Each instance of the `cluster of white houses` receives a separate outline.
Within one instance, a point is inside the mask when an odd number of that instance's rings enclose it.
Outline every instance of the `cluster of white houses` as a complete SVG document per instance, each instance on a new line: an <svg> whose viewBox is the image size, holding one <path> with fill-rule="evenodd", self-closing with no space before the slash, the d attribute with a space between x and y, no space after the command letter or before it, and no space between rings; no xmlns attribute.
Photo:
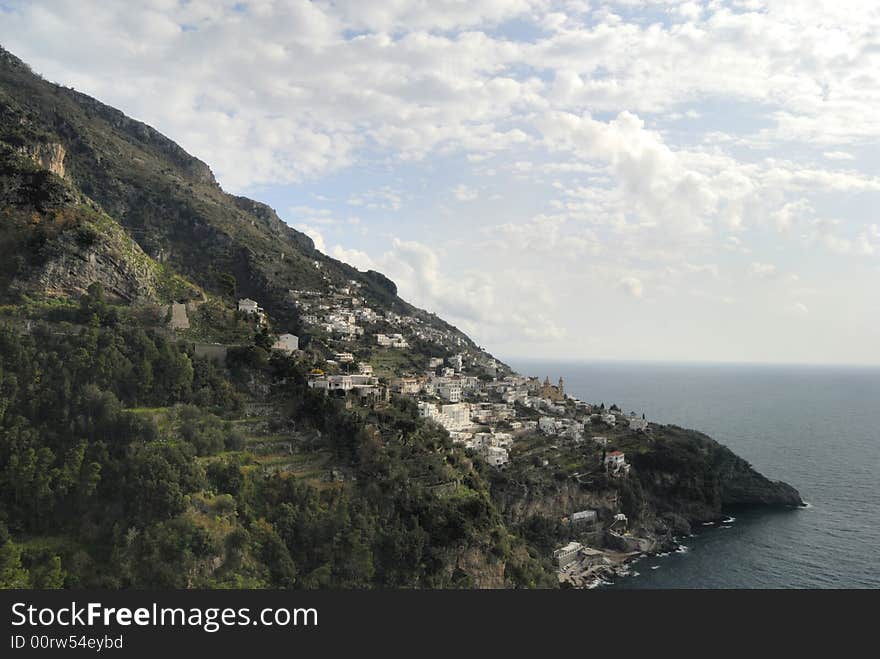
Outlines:
<svg viewBox="0 0 880 659"><path fill-rule="evenodd" d="M401 349L406 349L410 347L410 345L403 335L399 333L386 334L380 333L376 333L375 337L378 346L389 347Z"/></svg>
<svg viewBox="0 0 880 659"><path fill-rule="evenodd" d="M430 357L423 374L396 378L390 382L390 392L417 398L420 415L441 425L449 431L454 440L482 452L490 463L499 466L506 463L513 434L534 431L576 442L584 441L586 424L601 423L610 426L626 423L631 430L644 431L649 427L646 419L609 410L593 410L590 405L566 395L562 377L554 386L547 377L542 383L538 378L509 375L502 378L496 377L498 366L494 359L483 354L458 352L446 357ZM375 345L382 348L409 349L410 341L404 334L432 342L449 350L462 344L462 339L452 332L427 325L420 318L387 312L383 315L370 308L360 291L360 284L353 280L342 286L328 283L330 291L291 290L288 295L297 308L304 323L312 325L343 341L363 336L365 325L381 322L401 331L374 333ZM326 375L320 372L313 375L308 385L320 390L371 400L388 400L389 389L375 377L369 364L359 363L356 374ZM606 457L605 469L616 475L627 473L629 466L613 452ZM265 313L255 300L241 299L238 310L256 316L260 322L265 322ZM276 344L279 349L296 350L299 343L294 335L282 335ZM354 364L354 353L343 348L332 354L337 364ZM539 413L537 420L528 415L518 419L517 405ZM477 367L484 377L464 374L467 367ZM570 415L572 401L576 415Z"/></svg>
<svg viewBox="0 0 880 659"><path fill-rule="evenodd" d="M499 376L500 364L450 330L438 329L416 317L378 313L369 307L354 280L343 286L328 283L331 293L295 289L289 292L304 324L324 331L330 336L328 362L345 366L346 373L330 374L314 369L308 383L311 388L366 403L388 402L391 392L416 399L419 416L445 427L453 441L481 454L488 464L501 468L510 461L510 450L519 435L537 433L576 444L586 441L587 435L602 448L602 466L611 477L625 477L631 469L622 451L605 452L610 440L589 430L622 426L637 432L649 431L649 421L632 413L627 416L615 407L598 409L566 394L562 377L557 383L514 374ZM448 356L428 358L424 372L384 381L375 376L371 364L357 361L355 355L365 344L342 343L361 338L374 348L407 350L415 339L435 344ZM574 540L553 552L560 570L595 551ZM578 510L568 517L572 529L595 526L600 521L596 510ZM265 326L266 314L255 300L239 299L238 310L254 317ZM291 353L299 348L297 336L282 333L273 347ZM618 512L611 526L626 526L626 516Z"/></svg>
<svg viewBox="0 0 880 659"><path fill-rule="evenodd" d="M329 292L313 290L288 290L288 298L297 308L301 321L312 329L319 329L325 332L332 338L347 341L352 341L364 336L366 327L379 324L383 327L390 327L396 331L376 332L370 336L375 339L375 346L407 350L410 346L410 339L403 334L453 350L465 346L463 338L451 330L434 328L418 317L401 315L390 311L382 313L371 308L362 294L360 282L352 280L341 286L328 283Z"/></svg>
<svg viewBox="0 0 880 659"><path fill-rule="evenodd" d="M417 398L419 415L439 424L447 430L454 441L479 452L492 466L502 466L509 461L509 450L516 436L530 432L537 432L577 443L583 442L588 424L627 425L634 430L648 430L648 421L633 414L627 416L618 411L594 411L591 405L565 395L562 377L555 386L549 381L515 375L488 378L466 375L463 371L466 365L463 355L457 354L446 358L430 357L424 374L394 378L390 384L391 392ZM629 468L622 453L612 452L606 456L605 469L613 476L627 475ZM528 414L519 413L517 405L530 410Z"/></svg>

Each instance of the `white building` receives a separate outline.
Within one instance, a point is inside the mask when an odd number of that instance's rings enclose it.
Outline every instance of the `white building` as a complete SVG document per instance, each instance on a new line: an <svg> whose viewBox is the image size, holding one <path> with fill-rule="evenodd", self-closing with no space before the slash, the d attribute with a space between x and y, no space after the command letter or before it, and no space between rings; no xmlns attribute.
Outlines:
<svg viewBox="0 0 880 659"><path fill-rule="evenodd" d="M484 452L486 461L492 466L498 467L506 464L509 460L508 451L502 447L496 446L488 446Z"/></svg>
<svg viewBox="0 0 880 659"><path fill-rule="evenodd" d="M366 387L377 387L378 383L378 379L367 375L331 375L314 378L309 381L309 386L316 389L335 392L347 392L356 389Z"/></svg>
<svg viewBox="0 0 880 659"><path fill-rule="evenodd" d="M436 403L423 401L419 401L418 406L419 416L423 418L434 420L439 422L439 418L441 415L440 407Z"/></svg>
<svg viewBox="0 0 880 659"><path fill-rule="evenodd" d="M538 423L538 427L540 431L546 434L554 434L557 430L558 425L556 418L544 416L539 419Z"/></svg>
<svg viewBox="0 0 880 659"><path fill-rule="evenodd" d="M466 433L461 432L471 426L470 417L470 406L466 403L441 405L431 402L422 401L418 403L419 415L424 418L431 419L445 428L455 440L462 441ZM467 433L467 437L473 436Z"/></svg>
<svg viewBox="0 0 880 659"><path fill-rule="evenodd" d="M312 388L328 391L348 391L353 387L352 376L346 375L332 375L310 380L308 385Z"/></svg>
<svg viewBox="0 0 880 659"><path fill-rule="evenodd" d="M447 430L462 430L471 426L470 415L470 405L466 403L454 403L440 406L441 414L439 421Z"/></svg>
<svg viewBox="0 0 880 659"><path fill-rule="evenodd" d="M291 353L298 350L298 337L289 333L285 333L278 336L278 337L272 347L273 349Z"/></svg>
<svg viewBox="0 0 880 659"><path fill-rule="evenodd" d="M410 347L408 343L401 334L398 333L394 334L376 334L377 344L381 346L405 349Z"/></svg>
<svg viewBox="0 0 880 659"><path fill-rule="evenodd" d="M598 519L597 510L584 510L575 512L571 516L571 524L590 524L595 523Z"/></svg>
<svg viewBox="0 0 880 659"><path fill-rule="evenodd" d="M428 368L436 368L442 365L444 360L440 357L433 358L429 358L428 364Z"/></svg>
<svg viewBox="0 0 880 659"><path fill-rule="evenodd" d="M238 299L238 310L246 314L255 316L259 323L263 324L265 321L265 313L262 307L255 301L248 298Z"/></svg>
<svg viewBox="0 0 880 659"><path fill-rule="evenodd" d="M342 337L350 339L354 337L362 335L364 331L362 327L347 321L345 318L331 318L324 326L324 330L330 333L341 335Z"/></svg>
<svg viewBox="0 0 880 659"><path fill-rule="evenodd" d="M460 378L460 382L463 390L470 391L474 391L480 389L481 384L479 378L471 376L465 376Z"/></svg>
<svg viewBox="0 0 880 659"><path fill-rule="evenodd" d="M554 557L557 561L560 569L564 567L576 559L578 555L584 547L581 543L572 541L566 545L554 551Z"/></svg>
<svg viewBox="0 0 880 659"><path fill-rule="evenodd" d="M417 395L421 389L421 384L417 378L412 377L396 378L392 383L392 390L403 395Z"/></svg>
<svg viewBox="0 0 880 659"><path fill-rule="evenodd" d="M628 466L625 461L625 454L620 451L612 451L605 456L605 467L613 473L619 473L621 470L628 471Z"/></svg>
<svg viewBox="0 0 880 659"><path fill-rule="evenodd" d="M629 429L634 431L638 431L645 432L648 428L648 422L646 419L635 417L631 417L629 420Z"/></svg>
<svg viewBox="0 0 880 659"><path fill-rule="evenodd" d="M239 299L238 304L238 310L245 313L254 314L258 313L261 309L256 301L252 300L248 298Z"/></svg>
<svg viewBox="0 0 880 659"><path fill-rule="evenodd" d="M462 391L461 384L457 381L448 381L440 383L438 388L438 392L441 397L452 403L457 403L461 401Z"/></svg>
<svg viewBox="0 0 880 659"><path fill-rule="evenodd" d="M354 355L349 352L339 352L334 354L334 359L340 363L352 363L354 360Z"/></svg>

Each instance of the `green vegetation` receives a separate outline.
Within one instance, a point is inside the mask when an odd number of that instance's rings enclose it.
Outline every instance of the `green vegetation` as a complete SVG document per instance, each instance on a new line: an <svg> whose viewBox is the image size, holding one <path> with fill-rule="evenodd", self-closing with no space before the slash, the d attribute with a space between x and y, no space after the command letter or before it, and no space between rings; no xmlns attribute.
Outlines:
<svg viewBox="0 0 880 659"><path fill-rule="evenodd" d="M297 363L254 346L229 353L229 370L189 353L182 342L107 303L100 285L94 285L76 307L66 306L68 332L53 332L54 323L36 322L28 333L0 326L0 498L4 503L0 518L0 585L115 587L441 587L478 584L479 574L449 573L449 562L468 547L500 566L507 585L550 584L548 573L529 556L522 541L508 531L490 499L487 484L441 430L418 420L411 400L400 398L387 408L346 410L340 403L308 388ZM269 387L270 415L242 418L251 388ZM434 485L456 483L450 490L433 492Z"/></svg>

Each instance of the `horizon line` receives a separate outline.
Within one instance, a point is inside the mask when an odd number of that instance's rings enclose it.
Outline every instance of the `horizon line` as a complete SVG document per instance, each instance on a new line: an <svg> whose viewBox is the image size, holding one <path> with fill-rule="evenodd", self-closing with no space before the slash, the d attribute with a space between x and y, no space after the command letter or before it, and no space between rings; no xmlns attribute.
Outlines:
<svg viewBox="0 0 880 659"><path fill-rule="evenodd" d="M530 357L505 357L500 359L507 364L511 361L524 362L544 362L564 364L589 363L659 364L676 365L694 365L755 366L825 367L868 368L880 368L880 362L861 363L851 362L803 362L781 361L749 361L685 359L629 358L609 358L587 357L566 358L558 357Z"/></svg>

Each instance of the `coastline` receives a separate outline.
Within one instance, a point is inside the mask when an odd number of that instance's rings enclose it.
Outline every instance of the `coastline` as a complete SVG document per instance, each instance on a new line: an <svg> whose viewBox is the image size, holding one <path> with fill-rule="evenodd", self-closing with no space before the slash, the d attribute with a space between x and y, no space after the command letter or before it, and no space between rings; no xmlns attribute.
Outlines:
<svg viewBox="0 0 880 659"><path fill-rule="evenodd" d="M638 572L634 570L633 566L643 559L654 557L664 557L674 553L685 553L689 552L689 547L681 542L678 538L674 538L672 546L656 551L646 552L637 551L627 552L605 549L596 549L591 552L590 560L571 564L558 573L560 587L586 590L590 590L614 583L618 579L629 577L639 576Z"/></svg>
<svg viewBox="0 0 880 659"><path fill-rule="evenodd" d="M634 569L635 565L644 559L665 558L675 553L684 554L690 552L690 547L682 542L683 538L679 536L673 536L670 540L666 540L656 549L649 551L621 551L605 548L601 549L589 548L585 560L583 557L558 571L559 587L583 590L590 590L613 584L621 579L641 576L639 572ZM738 520L735 516L728 514L716 520L700 523L700 527L706 530L715 529L728 529ZM694 538L701 533L696 530L685 537ZM658 565L650 569L658 569Z"/></svg>

